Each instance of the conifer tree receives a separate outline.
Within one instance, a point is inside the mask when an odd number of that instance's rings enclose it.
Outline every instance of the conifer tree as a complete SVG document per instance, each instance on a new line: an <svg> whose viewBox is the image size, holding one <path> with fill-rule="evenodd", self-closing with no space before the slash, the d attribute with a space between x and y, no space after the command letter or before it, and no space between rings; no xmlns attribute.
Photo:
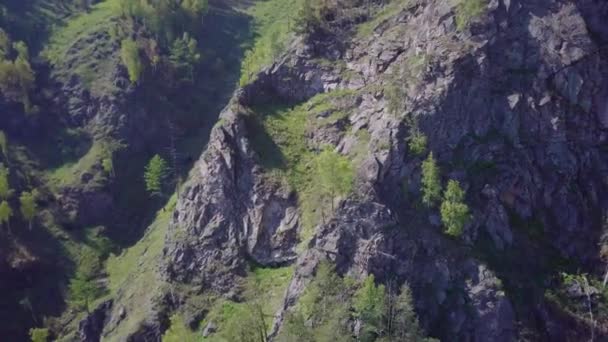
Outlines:
<svg viewBox="0 0 608 342"><path fill-rule="evenodd" d="M161 157L157 154L151 159L146 167L144 175L146 186L146 190L153 196L161 196L163 192L164 183L168 175L168 169L166 161Z"/></svg>

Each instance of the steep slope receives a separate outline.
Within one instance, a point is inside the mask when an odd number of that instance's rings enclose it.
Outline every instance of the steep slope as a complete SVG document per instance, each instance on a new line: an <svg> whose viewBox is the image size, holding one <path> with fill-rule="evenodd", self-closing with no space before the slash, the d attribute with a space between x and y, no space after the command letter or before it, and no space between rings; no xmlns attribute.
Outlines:
<svg viewBox="0 0 608 342"><path fill-rule="evenodd" d="M350 90L355 107L332 104L317 112L314 99L301 106L307 111L302 138L305 153L314 153L327 144L356 161L357 175L352 194L343 199L327 222L316 227L314 237L299 255L295 274L286 297L284 310L290 311L313 275L319 260L333 260L339 273L361 279L371 273L381 282L409 282L425 330L442 339L484 340L554 340L560 336L573 340L606 335L604 315L606 297L598 281L605 271L600 260L600 238L605 232L606 194L605 115L606 36L595 23L607 7L594 1L522 2L477 1L477 8L443 1L394 1L374 19L357 28L357 8L347 14L339 12L327 17L334 22L333 30L316 31L291 45L286 54L237 94L226 110L178 203L167 237L165 279L205 290L211 289L233 297L250 262L272 267L288 262L298 250L293 231L303 232L302 220L293 216L293 207L299 202L301 215L306 215L305 191L297 185L269 180L268 153L281 153L292 168L303 155L291 162L289 138L264 129L264 116L278 115L262 106L271 103L303 103L320 93ZM438 210L420 208L420 157L408 148L409 137L419 130L428 138L428 148L438 159L443 180L456 179L465 188L473 219L458 239L443 235ZM559 292L573 284L560 275L578 271L592 283L594 319L587 320L583 297ZM282 329L280 311L271 337ZM270 146L259 143L259 135L269 134ZM565 301L554 301L553 291ZM337 120L325 120L337 113Z"/></svg>

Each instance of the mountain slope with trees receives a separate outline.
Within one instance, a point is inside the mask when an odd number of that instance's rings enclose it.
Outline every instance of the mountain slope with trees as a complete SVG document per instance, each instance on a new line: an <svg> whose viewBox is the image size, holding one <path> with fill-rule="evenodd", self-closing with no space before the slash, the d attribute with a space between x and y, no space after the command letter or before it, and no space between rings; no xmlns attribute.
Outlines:
<svg viewBox="0 0 608 342"><path fill-rule="evenodd" d="M370 0L128 0L124 1L10 0L0 5L0 297L0 336L16 341L378 341L601 341L608 338L608 197L606 141L608 128L608 33L601 19L608 16L608 5L598 0Z"/></svg>

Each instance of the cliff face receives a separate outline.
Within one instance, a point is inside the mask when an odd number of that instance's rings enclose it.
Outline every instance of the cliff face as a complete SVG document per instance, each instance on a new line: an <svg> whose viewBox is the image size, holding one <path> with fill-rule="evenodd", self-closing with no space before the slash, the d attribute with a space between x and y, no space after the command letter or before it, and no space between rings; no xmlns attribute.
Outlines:
<svg viewBox="0 0 608 342"><path fill-rule="evenodd" d="M280 60L260 74L255 82L236 93L214 129L209 144L181 194L168 231L162 273L167 281L209 288L232 297L249 261L270 267L294 262L297 268L273 327L275 335L281 328L283 314L295 304L321 260L332 260L338 272L360 278L373 273L379 281L409 282L423 325L435 337L480 341L510 341L532 332L536 339L582 338L588 333L583 322L563 318L542 296L547 284L534 284L526 276L564 272L567 268L553 267L555 259L565 259L601 277L600 243L606 227L608 157L605 150L608 129L607 32L600 22L608 7L600 1L489 1L485 10L463 27L458 22L459 8L448 1L419 0L407 2L382 20L373 22L371 34L353 34L341 44L335 43L350 26L295 42ZM255 150L255 133L245 123L262 104L275 101L296 103L337 90L352 90L354 104L340 121L318 126L302 137L309 149L328 143L343 155L352 155L361 143L366 153L358 160L355 190L338 205L328 221L315 226L313 239L300 252L296 247L302 224L296 194L267 180L260 162L265 157ZM420 158L407 148L407 140L416 128L425 134L445 179L457 179L464 186L474 218L458 241L442 234L437 212L421 210L415 203L420 183ZM324 119L323 115L311 116L310 126ZM390 88L397 88L397 98L389 93Z"/></svg>
<svg viewBox="0 0 608 342"><path fill-rule="evenodd" d="M332 264L339 277L359 288L370 275L389 290L408 284L423 332L444 341L571 341L608 339L608 293L606 289L608 250L608 76L608 4L601 0L412 0L331 2L314 29L293 29L290 0L272 2L275 12L286 16L284 28L260 31L274 51L261 57L274 61L233 93L234 78L251 70L251 53L240 66L249 23L240 6L250 1L214 1L198 32L202 58L196 66L201 79L177 80L149 66L138 83L131 83L121 57L121 42L109 29L122 20L124 38L139 40L138 56L148 58L158 52L143 24L134 17L121 18L106 1L80 12L54 1L69 24L51 38L42 63L34 65L38 74L35 102L42 109L38 120L24 115L19 107L0 99L0 110L6 113L0 126L15 143L10 183L19 192L35 187L41 189L40 212L32 230L22 229L11 235L0 230L0 279L0 290L15 296L0 313L9 336L25 337L26 328L10 326L12 315L40 326L44 315L64 316L50 325L51 333L69 341L159 341L181 316L186 331L200 330L208 341L224 341L229 318L241 306L265 304L267 340L282 341L293 313L301 308L323 265ZM205 142L204 150L178 192L159 213L138 243L108 260L96 234L101 231L126 244L138 236L157 204L145 195L141 173L149 156L170 149L175 176L189 168L191 151L198 153ZM437 161L442 185L456 179L464 190L471 217L459 237L446 235L438 205L426 207L421 203L422 162L431 152ZM107 290L90 313L63 313L67 278L90 260L81 255L94 248L91 281ZM350 190L321 197L316 162L322 151L332 151L354 168ZM361 338L362 320L348 307L346 335ZM425 146L416 150L412 142L423 135ZM209 122L221 111L219 120L211 130ZM93 234L85 227L105 225ZM168 44L165 59L175 58ZM47 308L36 308L48 296ZM20 229L27 223L14 219Z"/></svg>

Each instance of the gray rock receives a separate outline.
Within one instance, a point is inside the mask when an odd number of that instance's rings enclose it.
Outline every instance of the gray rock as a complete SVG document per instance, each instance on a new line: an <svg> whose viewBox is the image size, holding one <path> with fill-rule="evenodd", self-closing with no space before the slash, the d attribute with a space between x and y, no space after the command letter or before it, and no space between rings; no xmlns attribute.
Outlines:
<svg viewBox="0 0 608 342"><path fill-rule="evenodd" d="M202 335L204 337L208 337L213 334L217 331L217 327L216 326L213 322L209 322L203 330Z"/></svg>

